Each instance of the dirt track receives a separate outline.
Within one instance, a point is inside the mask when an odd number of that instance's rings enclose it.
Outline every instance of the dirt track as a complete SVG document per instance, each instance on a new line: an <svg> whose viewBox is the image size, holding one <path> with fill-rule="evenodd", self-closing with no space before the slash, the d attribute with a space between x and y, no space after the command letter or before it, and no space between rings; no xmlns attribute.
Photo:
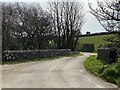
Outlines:
<svg viewBox="0 0 120 90"><path fill-rule="evenodd" d="M3 75L2 79L3 83L2 87L5 88L115 88L116 86L112 84L106 82L102 80L91 74L84 69L82 64L86 57L87 58L90 54L88 53L84 53L84 56L73 57L69 57L61 58L56 60L44 61L40 61L34 62L24 63L13 65L4 65L2 68L2 75Z"/></svg>

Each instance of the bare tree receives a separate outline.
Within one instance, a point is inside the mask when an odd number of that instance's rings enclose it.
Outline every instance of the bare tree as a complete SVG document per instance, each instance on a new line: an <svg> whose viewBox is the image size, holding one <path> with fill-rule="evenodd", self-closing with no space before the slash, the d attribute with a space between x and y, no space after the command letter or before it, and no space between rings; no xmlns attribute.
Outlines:
<svg viewBox="0 0 120 90"><path fill-rule="evenodd" d="M52 36L53 36L53 32L51 28L51 15L43 10L40 6L40 5L35 3L34 6L32 3L31 5L24 3L3 3L2 6L2 15L3 19L2 21L3 41L3 46L4 50L8 50L23 49L40 49L47 48L49 44L49 42Z"/></svg>
<svg viewBox="0 0 120 90"><path fill-rule="evenodd" d="M84 23L84 17L83 8L83 4L79 2L72 2L68 1L66 2L62 1L64 2L49 2L49 8L48 8L50 13L52 14L53 20L53 27L55 28L53 28L55 31L55 35L57 38L56 37L57 48L63 48L68 49L75 50L76 45L78 40L78 38L81 32L81 29Z"/></svg>
<svg viewBox="0 0 120 90"><path fill-rule="evenodd" d="M113 31L117 32L116 31L118 32L117 36L118 36L116 40L115 37L106 38L105 40L112 42L118 43L116 42L119 42L120 44L120 0L101 0L103 1L98 0L97 3L98 7L97 8L93 8L92 4L90 2L89 4L90 10L91 8L91 13L96 17L99 22L104 28L106 31L111 32L115 32Z"/></svg>

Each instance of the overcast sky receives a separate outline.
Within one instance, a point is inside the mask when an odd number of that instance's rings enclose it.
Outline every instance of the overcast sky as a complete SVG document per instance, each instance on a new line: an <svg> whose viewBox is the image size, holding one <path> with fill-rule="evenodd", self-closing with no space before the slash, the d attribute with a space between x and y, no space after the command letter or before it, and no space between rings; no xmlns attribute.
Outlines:
<svg viewBox="0 0 120 90"><path fill-rule="evenodd" d="M102 26L101 26L97 20L93 15L89 13L88 0L78 0L76 1L80 1L84 3L85 16L85 20L86 22L83 27L82 30L82 32L83 34L87 32L88 31L90 31L92 33L101 32L105 32L105 31ZM43 5L41 6L45 8L46 6L46 2L50 1L52 0L0 0L2 2L31 2L29 3L36 2L40 2L40 4ZM95 8L97 6L96 3L97 0L89 0L89 3L90 1ZM64 1L66 0L62 0Z"/></svg>

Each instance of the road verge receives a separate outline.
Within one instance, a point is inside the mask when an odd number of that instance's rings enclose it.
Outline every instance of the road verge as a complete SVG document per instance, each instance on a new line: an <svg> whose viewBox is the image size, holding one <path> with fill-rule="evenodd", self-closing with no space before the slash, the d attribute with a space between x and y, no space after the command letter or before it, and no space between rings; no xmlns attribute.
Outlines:
<svg viewBox="0 0 120 90"><path fill-rule="evenodd" d="M83 63L84 67L89 71L95 75L100 77L101 78L107 81L108 82L113 83L119 86L120 88L120 58L119 61L117 63L109 64L105 63L107 62L102 62L101 60L97 60L96 57L96 55L92 55L86 59Z"/></svg>

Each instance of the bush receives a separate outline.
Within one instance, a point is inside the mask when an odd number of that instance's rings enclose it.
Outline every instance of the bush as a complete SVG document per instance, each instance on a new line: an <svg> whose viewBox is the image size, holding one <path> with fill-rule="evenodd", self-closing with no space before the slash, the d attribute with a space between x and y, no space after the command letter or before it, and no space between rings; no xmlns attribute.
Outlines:
<svg viewBox="0 0 120 90"><path fill-rule="evenodd" d="M110 48L111 46L111 48L115 46L112 44L104 44L104 46L102 47L106 48Z"/></svg>
<svg viewBox="0 0 120 90"><path fill-rule="evenodd" d="M118 56L120 59L120 48L118 48Z"/></svg>
<svg viewBox="0 0 120 90"><path fill-rule="evenodd" d="M82 49L81 47L80 51L85 52L94 52L95 48L94 49L94 44L83 44Z"/></svg>
<svg viewBox="0 0 120 90"><path fill-rule="evenodd" d="M120 76L116 81L118 86L120 87Z"/></svg>
<svg viewBox="0 0 120 90"><path fill-rule="evenodd" d="M120 58L118 61L117 67L116 67L118 71L119 76L120 74Z"/></svg>

